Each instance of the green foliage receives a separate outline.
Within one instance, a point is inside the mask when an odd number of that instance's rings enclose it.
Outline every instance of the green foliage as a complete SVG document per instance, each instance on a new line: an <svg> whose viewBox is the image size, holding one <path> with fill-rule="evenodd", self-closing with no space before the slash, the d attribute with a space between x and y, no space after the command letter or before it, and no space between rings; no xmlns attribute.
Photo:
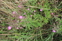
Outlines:
<svg viewBox="0 0 62 41"><path fill-rule="evenodd" d="M60 10L62 6L61 5L62 1L60 4L58 2L59 6L56 6L58 5L54 3L58 1L54 0L56 1L52 0L29 0L26 2L25 3L26 0L25 1L21 0L23 1L18 0L20 1L12 0L5 0L3 1L2 2L3 6L2 4L3 7L0 7L1 8L0 17L1 17L0 22L0 27L1 25L0 32L0 37L2 38L3 36L3 39L2 40L0 39L2 41L5 41L3 40L8 41L57 41L53 39L57 39L53 36L55 36L55 33L57 33L61 35L62 35L61 31L62 33L62 13L61 12L62 10L59 11L59 8ZM12 26L12 29L10 30L9 31L7 27L9 26ZM21 18L20 20L19 16L23 16L22 20ZM59 41L62 41L61 38L62 37L58 37L60 38ZM53 30L57 31L55 32L51 31ZM15 11L15 14L12 13ZM18 26L18 30L17 28ZM40 11L41 10L43 11ZM25 13L27 14L24 14Z"/></svg>

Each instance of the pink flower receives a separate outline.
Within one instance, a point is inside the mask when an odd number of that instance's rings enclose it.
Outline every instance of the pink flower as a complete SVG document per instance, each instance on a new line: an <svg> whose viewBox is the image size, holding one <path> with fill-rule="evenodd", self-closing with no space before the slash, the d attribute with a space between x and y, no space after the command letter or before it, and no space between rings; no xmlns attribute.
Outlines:
<svg viewBox="0 0 62 41"><path fill-rule="evenodd" d="M26 10L31 10L29 8Z"/></svg>
<svg viewBox="0 0 62 41"><path fill-rule="evenodd" d="M34 12L36 12L35 9Z"/></svg>
<svg viewBox="0 0 62 41"><path fill-rule="evenodd" d="M51 15L54 15L54 13L51 13Z"/></svg>
<svg viewBox="0 0 62 41"><path fill-rule="evenodd" d="M30 15L31 17L33 16L31 15Z"/></svg>
<svg viewBox="0 0 62 41"><path fill-rule="evenodd" d="M23 16L19 16L20 20L21 19L25 18Z"/></svg>
<svg viewBox="0 0 62 41"><path fill-rule="evenodd" d="M11 30L13 28L10 26L8 26L8 30Z"/></svg>
<svg viewBox="0 0 62 41"><path fill-rule="evenodd" d="M40 11L43 11L41 8Z"/></svg>
<svg viewBox="0 0 62 41"><path fill-rule="evenodd" d="M19 8L23 8L19 5L18 6Z"/></svg>
<svg viewBox="0 0 62 41"><path fill-rule="evenodd" d="M16 14L16 11L13 11L12 14Z"/></svg>
<svg viewBox="0 0 62 41"><path fill-rule="evenodd" d="M52 30L52 32L57 32L54 30Z"/></svg>
<svg viewBox="0 0 62 41"><path fill-rule="evenodd" d="M20 29L18 27L15 29Z"/></svg>
<svg viewBox="0 0 62 41"><path fill-rule="evenodd" d="M57 14L56 16L58 16Z"/></svg>
<svg viewBox="0 0 62 41"><path fill-rule="evenodd" d="M20 27L21 30L23 27Z"/></svg>

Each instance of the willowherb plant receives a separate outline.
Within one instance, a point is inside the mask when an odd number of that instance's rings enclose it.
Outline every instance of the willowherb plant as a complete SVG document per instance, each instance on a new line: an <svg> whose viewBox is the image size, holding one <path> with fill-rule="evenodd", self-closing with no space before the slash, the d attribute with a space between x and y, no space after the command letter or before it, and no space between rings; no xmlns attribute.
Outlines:
<svg viewBox="0 0 62 41"><path fill-rule="evenodd" d="M0 8L2 9L0 11L5 13L1 14L3 13L0 14L2 20L0 20L1 24L1 26L5 28L4 29L2 28L2 32L1 30L0 33L3 33L3 32L4 31L8 30L10 32L4 32L5 33L13 34L11 35L12 36L8 36L9 40L10 38L14 39L12 38L16 39L12 41L18 40L16 41L41 41L39 40L44 41L45 39L47 40L45 41L47 41L51 39L52 39L50 35L49 34L49 32L52 30L48 31L50 30L47 31L46 30L47 27L45 26L45 30L46 32L44 32L44 28L41 27L44 27L45 24L46 26L47 22L48 24L51 18L52 21L55 17L55 13L53 13L57 11L55 10L59 10L57 8L51 9L54 7L50 5L54 4L49 2L51 1L49 0L27 0L23 1L23 0L22 1L20 0L16 1L18 0L10 0L12 1L8 0L3 0L5 1L2 0L1 3L2 6ZM50 36L46 39L46 38L44 39L45 38L41 35L46 34L47 35L48 34ZM53 29L52 32L56 33L57 31L57 29ZM58 31L61 31L62 29L60 29L62 26L60 25L60 28L59 27ZM60 20L60 23L61 24L62 21L59 19L57 20ZM53 24L53 23L54 22L50 23ZM12 35L14 35L13 37Z"/></svg>
<svg viewBox="0 0 62 41"><path fill-rule="evenodd" d="M13 27L20 27L20 25L23 26L23 27L31 29L30 28L33 28L34 27L35 28L35 27L42 27L43 25L48 23L49 18L51 18L51 14L50 15L51 11L50 11L50 5L48 4L48 2L45 2L44 5L42 6L42 3L40 3L38 4L38 2L41 2L36 0L34 1L32 0L26 2L26 3L23 3L24 5L23 6L27 6L23 8L22 5L20 5L20 3L19 4L15 4L13 5L13 3L10 4L14 6L12 7L11 6L9 7L10 9L8 9L9 12L8 13L10 12L10 15L13 15L8 17L8 18L11 17L11 19L7 19L10 20L9 25L13 26ZM7 5L7 1L6 1L6 4L3 5ZM1 2L5 3L4 1ZM24 15L24 13L27 13ZM14 24L14 21L15 21L15 24ZM18 21L20 21L19 23ZM34 2L32 3L32 2ZM39 5L39 4L41 4ZM19 5L17 6L17 5ZM14 7L16 7L14 8ZM20 7L18 8L18 7ZM12 16L14 16L12 17ZM8 5L9 6L9 5ZM13 9L12 8L13 8ZM11 23L12 22L12 23ZM17 26L16 26L17 25Z"/></svg>
<svg viewBox="0 0 62 41"><path fill-rule="evenodd" d="M33 27L35 28L35 27L42 27L43 25L47 24L50 17L51 18L51 14L50 13L52 12L50 11L50 5L48 5L48 2L45 3L44 6L42 6L42 4L40 3L38 4L38 1L36 0L36 1L33 1L34 3L31 3L32 1L29 1L26 4L24 4L26 6L25 9L22 11L27 14L26 15L24 15L26 18L25 19L21 20L22 22L20 22L21 25L26 27L25 27L30 29L30 28L33 28ZM41 4L40 6L39 4ZM47 5L46 7L45 5ZM43 7L45 7L44 9ZM28 5L27 5L28 4ZM38 5L38 6L37 6ZM31 17L32 16L32 17Z"/></svg>

